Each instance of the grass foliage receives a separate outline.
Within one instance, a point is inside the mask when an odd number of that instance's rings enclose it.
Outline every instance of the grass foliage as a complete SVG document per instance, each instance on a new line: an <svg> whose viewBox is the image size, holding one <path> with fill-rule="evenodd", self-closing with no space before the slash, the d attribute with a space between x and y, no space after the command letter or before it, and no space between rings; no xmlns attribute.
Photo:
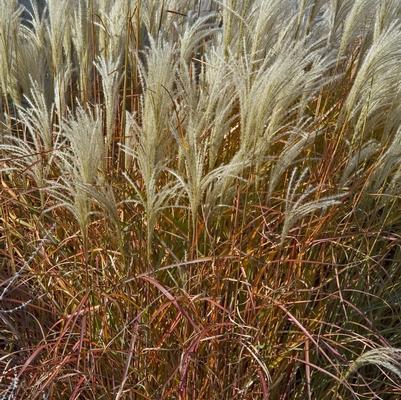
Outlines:
<svg viewBox="0 0 401 400"><path fill-rule="evenodd" d="M397 0L86 0L46 0L44 10L34 1L28 11L13 0L0 1L0 399L320 399L401 399L401 210L401 3Z"/></svg>

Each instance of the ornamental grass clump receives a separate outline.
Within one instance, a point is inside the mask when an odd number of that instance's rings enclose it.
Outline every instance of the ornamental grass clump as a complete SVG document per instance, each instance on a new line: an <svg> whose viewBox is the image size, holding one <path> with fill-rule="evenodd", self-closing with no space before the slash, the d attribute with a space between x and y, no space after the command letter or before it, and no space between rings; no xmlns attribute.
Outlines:
<svg viewBox="0 0 401 400"><path fill-rule="evenodd" d="M401 144L401 2L394 0L163 0L31 0L0 0L0 399L320 399L400 399L401 259Z"/></svg>

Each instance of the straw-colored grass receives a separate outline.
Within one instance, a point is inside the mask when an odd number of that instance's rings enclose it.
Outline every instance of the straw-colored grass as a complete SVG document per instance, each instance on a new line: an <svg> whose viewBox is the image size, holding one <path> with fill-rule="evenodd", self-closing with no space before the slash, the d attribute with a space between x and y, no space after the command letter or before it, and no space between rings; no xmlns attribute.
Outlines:
<svg viewBox="0 0 401 400"><path fill-rule="evenodd" d="M231 399L401 399L401 208L401 3L397 0L160 0L47 0L44 10L32 4L30 22L16 0L0 1L0 399Z"/></svg>

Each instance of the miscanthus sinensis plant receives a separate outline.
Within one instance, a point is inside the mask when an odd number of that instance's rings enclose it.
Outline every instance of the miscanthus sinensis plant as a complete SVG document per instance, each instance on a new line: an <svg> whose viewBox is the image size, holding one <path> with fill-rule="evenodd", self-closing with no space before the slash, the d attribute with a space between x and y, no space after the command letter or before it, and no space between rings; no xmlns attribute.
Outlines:
<svg viewBox="0 0 401 400"><path fill-rule="evenodd" d="M91 0L0 0L0 399L139 399L395 399L401 397L401 320L401 200L401 4L398 0Z"/></svg>

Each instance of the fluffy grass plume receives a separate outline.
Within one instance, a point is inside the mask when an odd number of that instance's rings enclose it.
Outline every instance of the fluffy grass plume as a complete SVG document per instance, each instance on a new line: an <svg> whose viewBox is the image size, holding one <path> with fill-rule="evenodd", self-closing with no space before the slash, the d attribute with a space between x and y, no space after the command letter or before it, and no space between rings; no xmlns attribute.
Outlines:
<svg viewBox="0 0 401 400"><path fill-rule="evenodd" d="M397 0L43 0L33 1L0 0L0 399L175 399L356 400L401 398L401 199L401 3Z"/></svg>

